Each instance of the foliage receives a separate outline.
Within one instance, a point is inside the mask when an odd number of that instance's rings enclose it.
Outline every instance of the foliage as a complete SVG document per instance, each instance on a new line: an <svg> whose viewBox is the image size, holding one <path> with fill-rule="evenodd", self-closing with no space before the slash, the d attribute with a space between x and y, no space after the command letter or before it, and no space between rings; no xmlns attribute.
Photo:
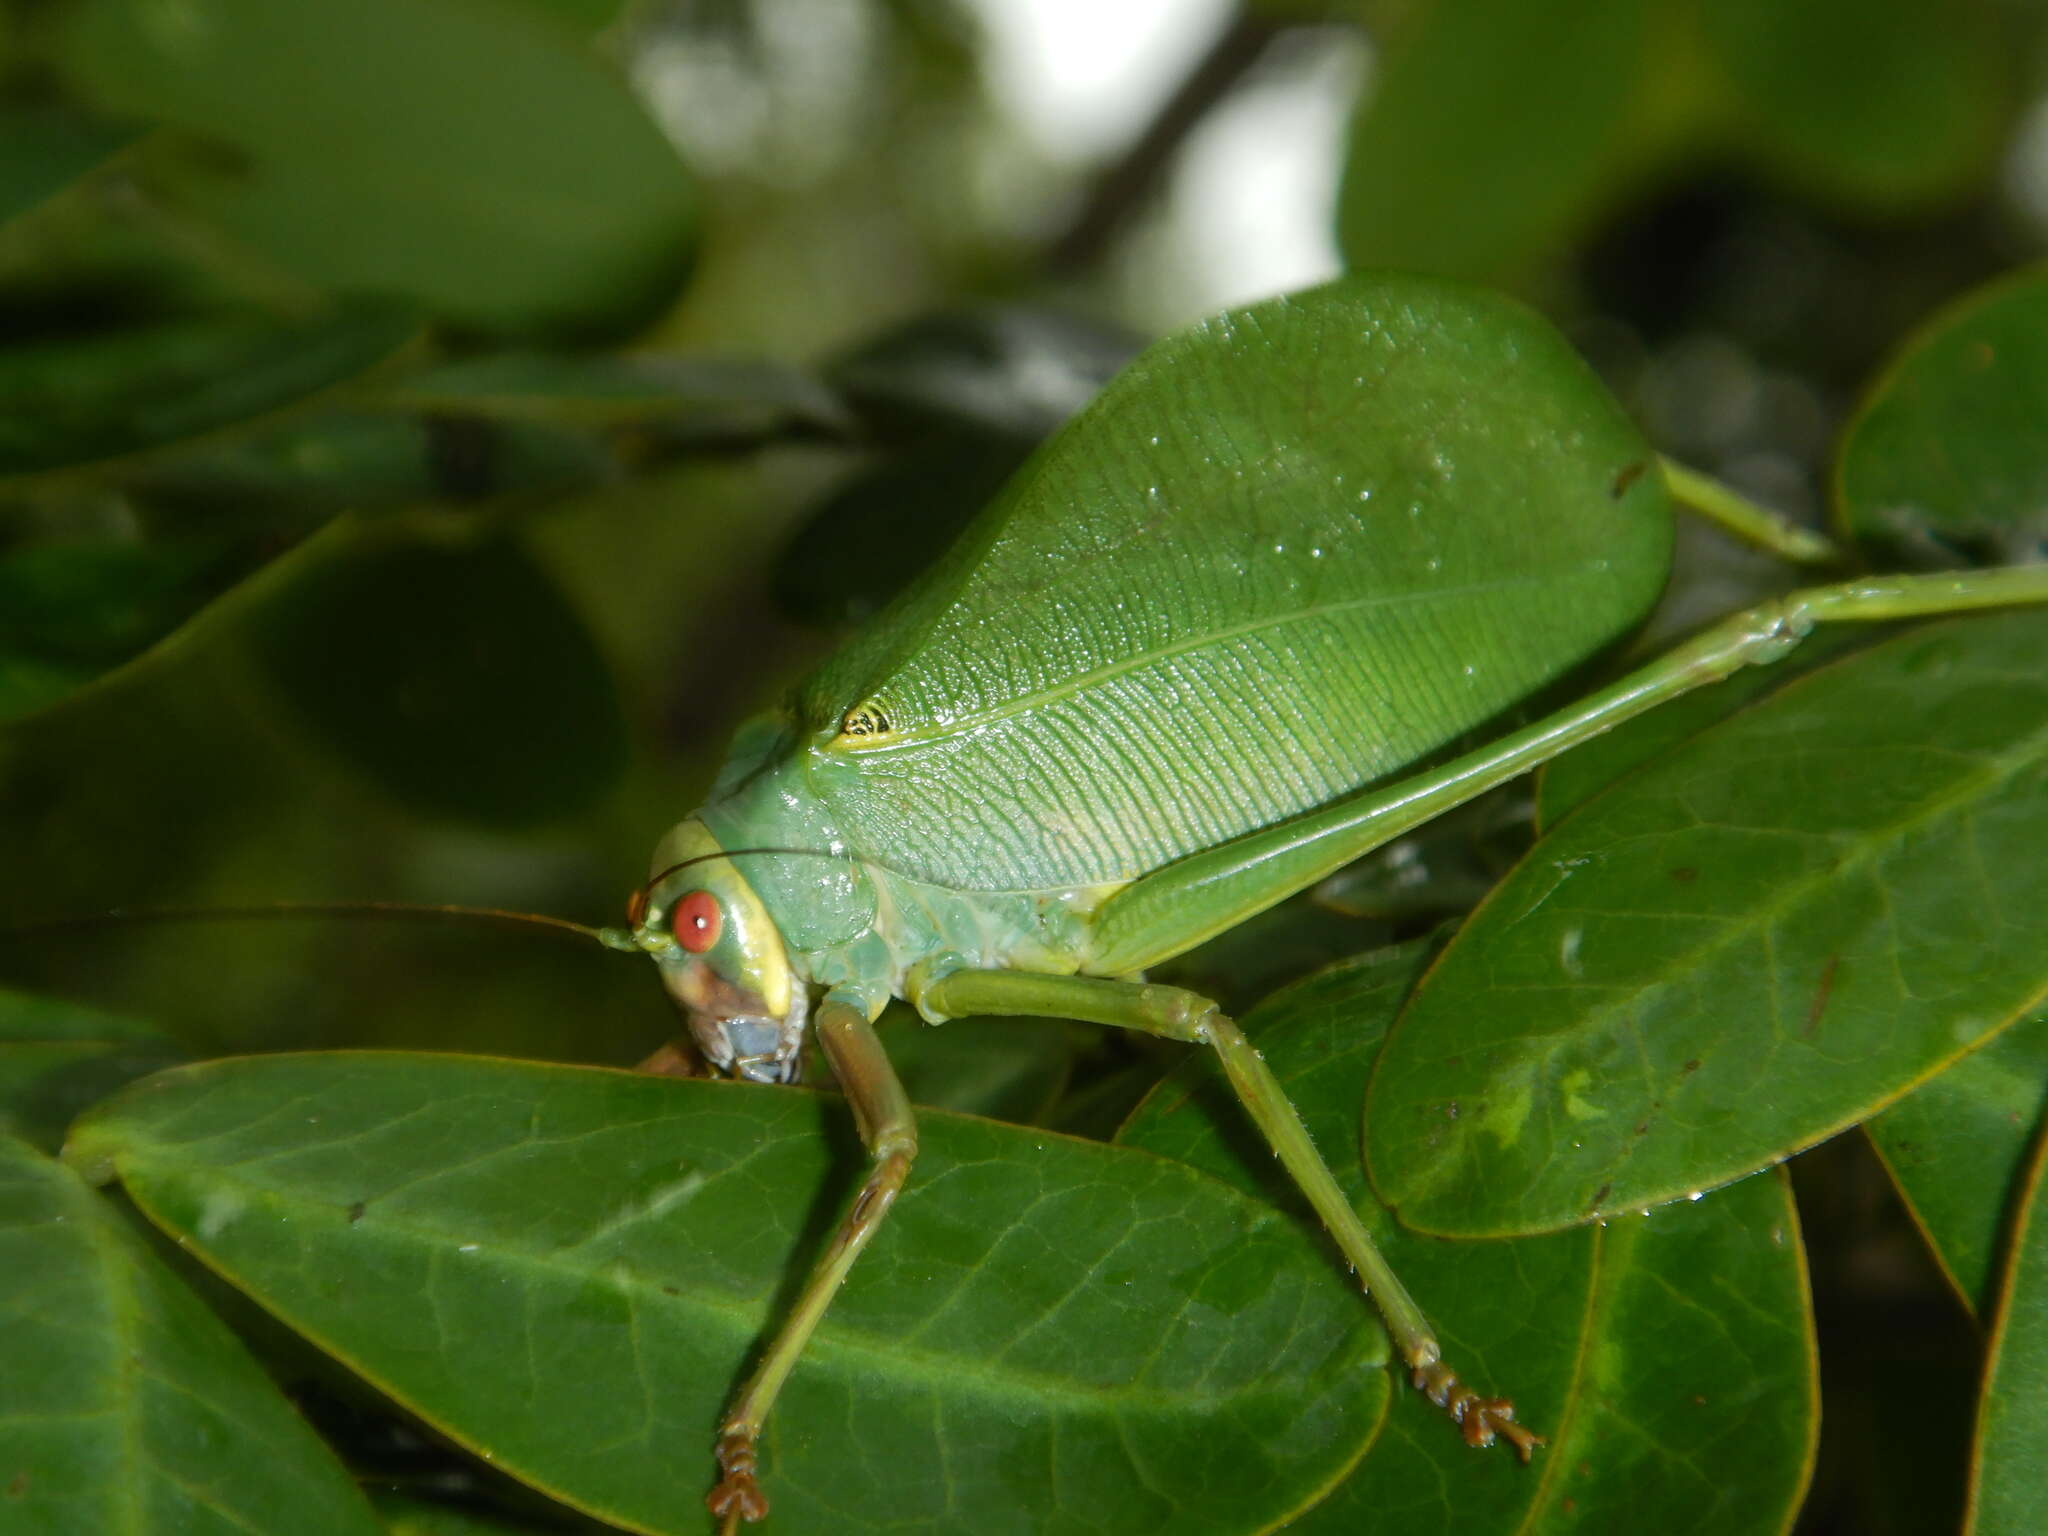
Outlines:
<svg viewBox="0 0 2048 1536"><path fill-rule="evenodd" d="M964 12L898 0L804 14L860 33L843 98L787 95L790 4L619 7L599 0L68 0L25 8L0 60L0 1233L0 1528L39 1531L700 1531L717 1413L853 1185L859 1143L836 1094L630 1074L675 1028L654 978L592 946L425 922L184 922L150 908L386 898L594 915L615 910L659 832L697 801L732 730L918 570L1137 349L1116 297L1146 233L1090 250L1132 177L1080 178L1066 232L970 196L993 126ZM763 1447L774 1531L1561 1531L1653 1522L1706 1536L1789 1529L2037 1531L2048 1516L2041 1123L2048 1086L2048 716L2041 614L2021 610L1831 636L1634 721L1174 963L1240 1015L1460 1367L1550 1439L1531 1467L1473 1452L1388 1368L1380 1329L1203 1058L1073 1024L882 1022L924 1115L914 1180L798 1369ZM1334 230L1348 259L1514 282L1574 336L1655 444L1799 503L1823 485L1848 573L2038 561L2048 472L2048 280L1997 177L2041 41L2031 7L1799 4L1425 0L1347 10L1253 7L1220 37L1195 92L1364 24L1382 52L1350 124ZM1643 638L1489 724L1490 735L1620 674L1685 630L1795 579L1689 537ZM1528 459L1483 386L1520 335L1506 322L1432 371L1471 379L1458 476L1510 506ZM1227 400L1244 379L1134 372L1120 397L1189 429L1130 457L1160 483L1219 484L1189 400ZM706 89L692 170L642 99L679 58ZM1265 340L1282 377L1328 369L1351 339L1281 322ZM1278 456L1236 468L1314 504ZM1262 387L1277 441L1307 408ZM1430 423L1362 422L1400 446Z"/></svg>

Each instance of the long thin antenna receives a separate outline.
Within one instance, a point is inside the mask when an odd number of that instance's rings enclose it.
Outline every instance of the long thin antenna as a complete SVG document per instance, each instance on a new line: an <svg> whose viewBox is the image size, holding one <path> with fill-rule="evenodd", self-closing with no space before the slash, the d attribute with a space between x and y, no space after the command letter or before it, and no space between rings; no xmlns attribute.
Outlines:
<svg viewBox="0 0 2048 1536"><path fill-rule="evenodd" d="M623 929L594 927L558 917L493 908L389 901L290 901L248 906L149 906L112 908L100 913L66 916L0 928L0 939L126 923L291 920L344 917L414 918L423 917L485 922L508 927L534 927L592 940L608 948L639 952L630 934Z"/></svg>

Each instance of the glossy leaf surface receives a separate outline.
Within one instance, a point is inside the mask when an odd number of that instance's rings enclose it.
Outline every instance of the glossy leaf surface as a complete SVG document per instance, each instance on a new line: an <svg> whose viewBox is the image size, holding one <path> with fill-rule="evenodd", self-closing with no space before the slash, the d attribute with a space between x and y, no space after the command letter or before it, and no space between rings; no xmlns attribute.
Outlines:
<svg viewBox="0 0 2048 1536"><path fill-rule="evenodd" d="M1534 1238L1447 1244L1402 1230L1370 1196L1356 1149L1356 1108L1385 1030L1429 956L1421 942L1343 963L1275 995L1243 1021L1404 1282L1440 1328L1447 1359L1483 1391L1513 1393L1520 1417L1551 1440L1527 1469L1501 1451L1475 1455L1436 1411L1404 1386L1366 1460L1334 1494L1290 1529L1323 1534L1387 1528L1405 1533L1617 1529L1653 1514L1660 1528L1709 1536L1783 1528L1799 1505L1817 1426L1813 1356L1796 1219L1782 1178L1755 1178L1694 1204ZM1275 1173L1213 1065L1200 1057L1169 1079L1127 1124L1119 1140L1173 1155L1312 1218Z"/></svg>
<svg viewBox="0 0 2048 1536"><path fill-rule="evenodd" d="M1866 1129L1956 1292L1980 1319L1992 1317L2004 1238L2048 1100L2048 1015L2038 1015L2009 1028L1866 1123Z"/></svg>
<svg viewBox="0 0 2048 1536"><path fill-rule="evenodd" d="M2048 1489L2039 1472L2048 1459L2048 1212L2043 1209L2044 1169L2048 1169L2048 1147L2037 1148L2025 1179L2011 1257L2002 1280L2000 1307L1992 1338L1978 1421L1978 1437L1966 1536L2030 1536L2048 1522Z"/></svg>
<svg viewBox="0 0 2048 1536"><path fill-rule="evenodd" d="M150 1254L108 1203L68 1169L0 1135L0 1316L5 1318L7 1368L0 1372L0 1527L21 1532L187 1532L202 1536L291 1531L313 1536L373 1536L380 1528L346 1472L296 1415L225 1326Z"/></svg>
<svg viewBox="0 0 2048 1536"><path fill-rule="evenodd" d="M1751 703L1779 691L1825 661L1870 643L1874 636L1864 625L1817 630L1791 656L1769 666L1751 667L1638 716L1570 750L1543 767L1536 777L1536 821L1546 832L1577 807L1633 771L1687 743Z"/></svg>
<svg viewBox="0 0 2048 1536"><path fill-rule="evenodd" d="M1947 309L1911 338L1868 396L1845 435L1837 469L1837 513L1852 536L1917 563L1937 565L2041 559L2048 537L2048 424L2031 403L2048 389L2048 276L2037 271L1980 290Z"/></svg>
<svg viewBox="0 0 2048 1536"><path fill-rule="evenodd" d="M1558 826L1473 916L1417 992L1383 1054L1368 1101L1367 1142L1375 1184L1406 1219L1428 1230L1473 1234L1538 1231L1657 1203L1736 1178L1868 1116L2038 1005L2048 978L2048 827L2041 786L2048 759L2048 688L2038 664L2046 629L2039 613L2020 612L1917 629L1811 675L1622 782Z"/></svg>
<svg viewBox="0 0 2048 1536"><path fill-rule="evenodd" d="M319 287L403 295L474 328L525 333L617 326L641 318L680 282L695 239L696 197L688 175L651 120L576 31L537 6L500 0L196 0L171 12L106 0L83 0L63 31L62 60L78 87L98 103L175 129L151 147L153 182L180 206L206 216L279 267Z"/></svg>
<svg viewBox="0 0 2048 1536"><path fill-rule="evenodd" d="M54 1154L73 1116L129 1081L180 1062L184 1053L148 1024L98 1010L0 988L0 1136L11 1136Z"/></svg>
<svg viewBox="0 0 2048 1536"><path fill-rule="evenodd" d="M136 1086L81 1126L71 1152L83 1167L116 1173L150 1217L283 1318L463 1443L565 1500L640 1530L702 1531L714 1423L751 1350L849 1188L860 1154L837 1102L794 1091L462 1058L349 1055L256 1058L183 1069ZM1338 1478L1359 1452L1385 1399L1384 1339L1334 1264L1289 1220L1169 1161L982 1121L926 1114L918 1172L790 1380L764 1443L765 1485L782 1521L805 1531L1235 1531L1279 1520Z"/></svg>

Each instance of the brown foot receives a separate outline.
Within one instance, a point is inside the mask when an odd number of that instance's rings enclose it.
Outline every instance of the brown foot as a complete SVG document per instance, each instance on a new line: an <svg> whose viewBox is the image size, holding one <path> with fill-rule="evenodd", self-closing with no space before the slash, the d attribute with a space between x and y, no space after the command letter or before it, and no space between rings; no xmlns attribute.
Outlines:
<svg viewBox="0 0 2048 1536"><path fill-rule="evenodd" d="M1462 1385L1447 1366L1440 1361L1413 1370L1412 1383L1437 1405L1445 1409L1461 1429L1467 1445L1474 1448L1488 1448L1497 1437L1507 1439L1525 1465L1532 1459L1534 1448L1546 1443L1543 1437L1514 1422L1515 1410L1510 1398L1482 1398Z"/></svg>
<svg viewBox="0 0 2048 1536"><path fill-rule="evenodd" d="M731 1529L734 1519L757 1523L768 1514L768 1501L756 1482L757 1453L753 1435L746 1431L727 1431L717 1441L716 1454L722 1474L721 1481L707 1497L706 1504L713 1514L726 1522L726 1529Z"/></svg>

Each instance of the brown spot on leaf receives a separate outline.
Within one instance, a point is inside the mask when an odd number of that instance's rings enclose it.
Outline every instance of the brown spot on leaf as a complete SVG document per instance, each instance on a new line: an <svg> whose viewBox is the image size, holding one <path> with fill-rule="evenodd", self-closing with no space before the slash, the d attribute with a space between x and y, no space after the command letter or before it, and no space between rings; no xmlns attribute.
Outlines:
<svg viewBox="0 0 2048 1536"><path fill-rule="evenodd" d="M18 1499L24 1496L29 1486L30 1480L29 1475L25 1470L16 1473L7 1486L7 1494L9 1498Z"/></svg>
<svg viewBox="0 0 2048 1536"><path fill-rule="evenodd" d="M1588 1203L1588 1210L1598 1208L1607 1198L1611 1193L1613 1187L1611 1181L1602 1184Z"/></svg>
<svg viewBox="0 0 2048 1536"><path fill-rule="evenodd" d="M1691 1075L1700 1069L1702 1063L1697 1057L1685 1062L1682 1068L1682 1075Z"/></svg>
<svg viewBox="0 0 2048 1536"><path fill-rule="evenodd" d="M1802 1036L1810 1038L1817 1032L1831 996L1839 964L1839 956L1830 956L1823 967L1819 983L1802 1030Z"/></svg>
<svg viewBox="0 0 2048 1536"><path fill-rule="evenodd" d="M352 1203L348 1208L347 1216L351 1226L361 1221L366 1213L366 1202L360 1200Z"/></svg>
<svg viewBox="0 0 2048 1536"><path fill-rule="evenodd" d="M1637 460L1623 467L1615 476L1610 489L1611 498L1620 500L1649 468L1648 460Z"/></svg>
<svg viewBox="0 0 2048 1536"><path fill-rule="evenodd" d="M1446 1103L1443 1107L1443 1112L1446 1119L1455 1120L1459 1117L1460 1107L1457 1101L1453 1100Z"/></svg>
<svg viewBox="0 0 2048 1536"><path fill-rule="evenodd" d="M1699 872L1697 868L1687 866L1674 868L1670 872L1670 878L1675 882L1681 884L1689 884L1696 880Z"/></svg>
<svg viewBox="0 0 2048 1536"><path fill-rule="evenodd" d="M1634 1129L1633 1134L1638 1137L1645 1136L1649 1129L1649 1125L1647 1121L1637 1123Z"/></svg>

